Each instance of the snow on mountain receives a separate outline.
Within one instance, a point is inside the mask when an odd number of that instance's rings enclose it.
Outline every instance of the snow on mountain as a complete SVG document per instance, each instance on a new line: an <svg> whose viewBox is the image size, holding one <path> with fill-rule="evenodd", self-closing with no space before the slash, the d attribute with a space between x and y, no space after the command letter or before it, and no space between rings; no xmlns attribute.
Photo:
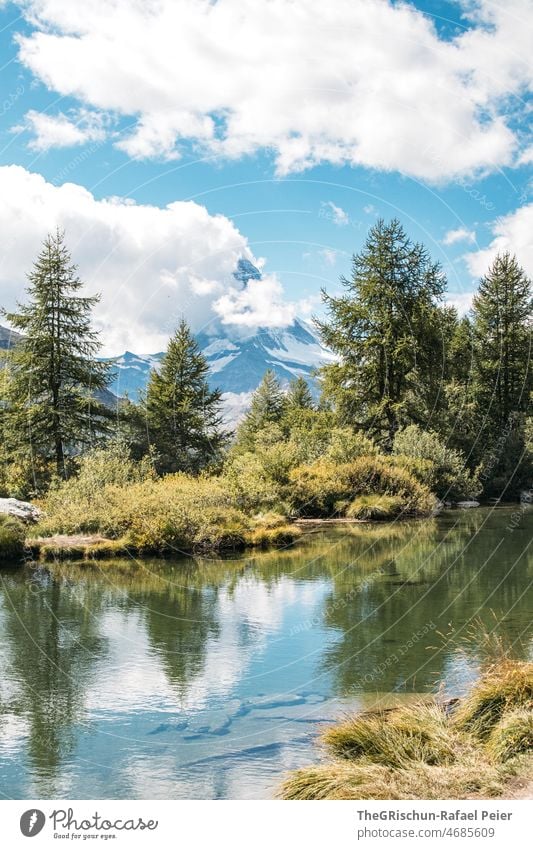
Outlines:
<svg viewBox="0 0 533 849"><path fill-rule="evenodd" d="M210 382L213 387L218 387L224 395L232 395L227 400L230 406L241 409L245 407L250 395L257 387L267 369L272 369L283 384L287 384L293 377L304 376L313 387L313 370L322 364L334 360L334 355L321 345L319 338L312 327L300 319L296 319L290 326L280 329L260 328L247 335L218 327L215 331L224 334L219 336L204 332L197 335L197 341L209 365ZM131 400L137 400L146 386L151 369L158 366L162 359L163 352L144 357L128 351L115 359L113 369L114 378L110 386L111 391L120 396L128 395Z"/></svg>
<svg viewBox="0 0 533 849"><path fill-rule="evenodd" d="M322 364L334 360L334 355L323 346L314 328L303 320L297 318L288 326L279 329L261 328L245 331L242 327L226 326L219 322L197 335L197 342L208 362L211 386L219 388L223 394L228 419L234 421L241 417L249 402L251 394L257 387L267 369L272 369L283 384L287 384L293 377L304 376L314 389L313 371ZM149 356L143 356L127 351L122 356L115 359L113 368L114 378L110 388L115 394L137 400L146 386L151 369L158 366L164 356L162 352ZM233 276L245 287L250 279L261 280L261 272L248 260L240 258Z"/></svg>

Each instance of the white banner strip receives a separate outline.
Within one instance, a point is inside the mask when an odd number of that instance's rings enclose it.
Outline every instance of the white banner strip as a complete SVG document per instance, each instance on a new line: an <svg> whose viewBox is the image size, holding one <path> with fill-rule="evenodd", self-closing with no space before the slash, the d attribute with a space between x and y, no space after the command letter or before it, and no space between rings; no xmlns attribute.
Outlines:
<svg viewBox="0 0 533 849"><path fill-rule="evenodd" d="M287 802L283 801L114 801L110 800L92 801L9 801L0 802L2 845L9 848L23 846L44 847L68 844L149 847L185 846L189 849L223 846L233 849L283 849L292 845L313 849L327 849L331 846L347 846L380 849L384 847L470 847L481 846L493 849L530 846L533 801L451 801L440 802L382 801L378 802L352 801Z"/></svg>

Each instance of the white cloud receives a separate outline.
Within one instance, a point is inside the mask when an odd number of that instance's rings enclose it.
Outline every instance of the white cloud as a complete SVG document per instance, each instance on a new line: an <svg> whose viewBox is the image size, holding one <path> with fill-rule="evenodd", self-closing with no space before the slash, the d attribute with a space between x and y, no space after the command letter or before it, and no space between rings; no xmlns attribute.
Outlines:
<svg viewBox="0 0 533 849"><path fill-rule="evenodd" d="M460 315L463 315L469 311L472 305L472 301L474 293L472 292L449 292L445 299L446 303L455 307Z"/></svg>
<svg viewBox="0 0 533 849"><path fill-rule="evenodd" d="M346 226L349 222L349 217L345 210L331 201L321 202L321 211L322 217L325 217L331 220L338 226Z"/></svg>
<svg viewBox="0 0 533 849"><path fill-rule="evenodd" d="M3 239L0 273L1 305L10 309L22 298L28 272L46 233L58 226L65 229L67 241L89 293L100 292L103 297L94 314L105 342L105 353L116 354L128 349L143 353L161 351L180 316L184 314L196 330L215 322L250 327L255 324L286 325L296 313L298 306L284 302L281 282L271 274L244 287L232 277L240 256L256 262L244 237L230 220L221 215L210 215L205 208L191 201L171 203L164 208L125 202L118 198L98 200L87 190L70 182L58 187L19 166L0 167L0 228Z"/></svg>
<svg viewBox="0 0 533 849"><path fill-rule="evenodd" d="M516 255L518 261L525 270L529 277L533 279L533 241L531 237L533 230L533 203L522 207L511 213L496 220L492 225L493 239L487 248L467 254L466 259L469 270L474 276L479 277L485 274L497 254L507 251Z"/></svg>
<svg viewBox="0 0 533 849"><path fill-rule="evenodd" d="M52 115L31 110L25 114L25 123L21 126L15 127L14 130L18 132L26 130L34 135L27 146L36 151L44 151L54 148L68 147L83 144L89 141L99 141L104 139L105 135L103 127L102 116L82 110L78 115L76 120L71 120L63 114Z"/></svg>
<svg viewBox="0 0 533 849"><path fill-rule="evenodd" d="M528 165L533 163L533 145L531 145L522 152L517 161L517 165Z"/></svg>
<svg viewBox="0 0 533 849"><path fill-rule="evenodd" d="M330 266L334 266L336 264L338 253L335 249L326 248L319 251L320 256L321 256L326 264Z"/></svg>
<svg viewBox="0 0 533 849"><path fill-rule="evenodd" d="M460 242L467 242L473 244L476 240L476 235L475 231L464 228L459 228L448 231L445 235L442 241L442 245L450 246Z"/></svg>
<svg viewBox="0 0 533 849"><path fill-rule="evenodd" d="M240 290L233 288L216 300L213 305L214 312L221 318L223 325L230 324L245 327L275 327L286 326L292 322L296 316L296 304L284 302L282 285L275 275L264 275L261 280L249 280L247 286Z"/></svg>
<svg viewBox="0 0 533 849"><path fill-rule="evenodd" d="M326 5L320 0L218 0L214 3L195 0L97 1L81 4L63 0L28 0L21 6L34 30L19 35L20 59L47 87L93 108L137 119L134 131L117 144L131 156L176 158L183 140L190 140L210 154L237 157L263 149L274 150L278 174L300 171L320 162L397 170L421 179L436 180L512 164L519 146L515 134L506 123L506 110L516 111L516 103L532 81L533 56L529 42L530 0L512 0L500 5L487 0L465 4L473 24L450 42L440 39L432 21L408 3L393 4L382 0L340 0Z"/></svg>

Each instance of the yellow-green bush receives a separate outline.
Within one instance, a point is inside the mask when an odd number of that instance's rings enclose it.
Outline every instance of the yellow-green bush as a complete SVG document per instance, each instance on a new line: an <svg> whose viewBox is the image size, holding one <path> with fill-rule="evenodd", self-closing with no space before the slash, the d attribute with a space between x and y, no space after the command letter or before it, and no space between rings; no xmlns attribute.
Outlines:
<svg viewBox="0 0 533 849"><path fill-rule="evenodd" d="M503 658L485 671L459 705L451 709L437 703L404 705L396 708L349 717L327 729L321 739L333 757L329 763L304 768L289 774L281 786L280 795L286 799L458 799L501 795L511 777L530 778L533 753L533 703L531 697L532 664Z"/></svg>
<svg viewBox="0 0 533 849"><path fill-rule="evenodd" d="M267 537L276 544L275 523L254 536L255 527L261 528L261 522L254 519L236 506L231 494L225 487L222 478L192 477L181 472L158 479L150 478L120 485L108 483L96 488L87 488L85 480L73 479L52 490L43 505L46 515L37 529L36 535L47 536L55 534L98 533L108 538L120 540L125 547L141 552L200 551L221 551L241 548L247 545L264 545ZM283 529L283 542L287 537L287 529L284 518L280 517L277 526Z"/></svg>
<svg viewBox="0 0 533 849"><path fill-rule="evenodd" d="M24 549L25 531L23 524L16 519L6 515L0 514L0 561L5 562L18 562L22 557Z"/></svg>
<svg viewBox="0 0 533 849"><path fill-rule="evenodd" d="M374 495L398 497L402 502L402 510L405 514L416 515L428 514L434 508L435 500L428 488L422 484L404 468L394 462L393 458L382 456L362 456L349 463L339 465L324 460L296 468L290 474L289 495L293 507L300 516L328 516L345 513L349 503L359 496Z"/></svg>

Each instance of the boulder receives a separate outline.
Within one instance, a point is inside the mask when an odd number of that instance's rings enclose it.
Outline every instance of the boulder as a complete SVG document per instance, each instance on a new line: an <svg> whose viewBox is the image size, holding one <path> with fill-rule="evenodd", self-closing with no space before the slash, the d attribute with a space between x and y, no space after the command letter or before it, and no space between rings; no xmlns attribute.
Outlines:
<svg viewBox="0 0 533 849"><path fill-rule="evenodd" d="M40 510L34 505L29 502L23 501L13 498L0 498L0 514L8 515L18 519L24 522L37 522L40 518L42 514Z"/></svg>
<svg viewBox="0 0 533 849"><path fill-rule="evenodd" d="M467 509L476 508L480 507L480 503L477 501L473 500L469 500L467 501L463 501L457 502L457 507L461 509Z"/></svg>

